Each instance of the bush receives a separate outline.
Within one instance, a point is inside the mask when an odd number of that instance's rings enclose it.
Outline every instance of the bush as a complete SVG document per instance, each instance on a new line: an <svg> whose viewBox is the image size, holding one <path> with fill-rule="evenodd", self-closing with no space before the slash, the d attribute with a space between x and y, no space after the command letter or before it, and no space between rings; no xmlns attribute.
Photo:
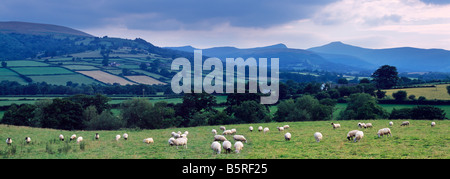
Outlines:
<svg viewBox="0 0 450 179"><path fill-rule="evenodd" d="M100 115L95 117L88 122L86 124L86 128L89 130L116 130L121 128L125 126L124 124L126 124L121 119L113 115L109 110L104 110Z"/></svg>
<svg viewBox="0 0 450 179"><path fill-rule="evenodd" d="M392 94L395 99L395 100L399 101L403 101L406 100L407 96L407 92L405 91L399 90L401 91L397 91L397 92Z"/></svg>
<svg viewBox="0 0 450 179"><path fill-rule="evenodd" d="M409 108L405 108L397 110L398 109L393 109L389 118L390 119L415 119L419 120L426 119L431 119L429 120L436 119L441 120L446 119L444 110L441 109L433 106L415 106L417 107Z"/></svg>
<svg viewBox="0 0 450 179"><path fill-rule="evenodd" d="M287 121L307 121L326 120L330 120L332 114L335 101L328 98L320 100L321 102L309 95L306 95L296 99L295 102L291 99L279 102L277 113L276 111L274 120L280 122Z"/></svg>
<svg viewBox="0 0 450 179"><path fill-rule="evenodd" d="M387 113L385 109L378 105L376 99L368 94L364 93L356 93L349 96L349 102L346 109L340 113L338 119L342 120L363 119L374 119L387 118L389 114Z"/></svg>

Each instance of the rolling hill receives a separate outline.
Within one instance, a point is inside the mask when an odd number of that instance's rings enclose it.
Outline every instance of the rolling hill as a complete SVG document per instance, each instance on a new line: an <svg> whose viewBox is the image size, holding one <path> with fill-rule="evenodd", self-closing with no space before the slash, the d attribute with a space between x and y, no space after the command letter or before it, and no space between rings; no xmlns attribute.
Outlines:
<svg viewBox="0 0 450 179"><path fill-rule="evenodd" d="M45 35L53 34L54 35L56 34L66 36L74 36L91 37L95 37L85 32L62 26L57 25L45 24L36 23L24 22L13 21L9 21L7 22L0 22L0 33L8 34L12 33L21 34Z"/></svg>

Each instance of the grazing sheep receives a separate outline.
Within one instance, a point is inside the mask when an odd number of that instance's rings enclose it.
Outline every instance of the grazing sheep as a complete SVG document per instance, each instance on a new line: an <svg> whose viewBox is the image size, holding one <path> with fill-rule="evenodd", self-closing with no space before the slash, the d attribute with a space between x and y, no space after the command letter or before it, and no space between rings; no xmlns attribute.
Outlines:
<svg viewBox="0 0 450 179"><path fill-rule="evenodd" d="M171 133L172 137L174 137L176 139L181 137L181 135L177 133L173 132Z"/></svg>
<svg viewBox="0 0 450 179"><path fill-rule="evenodd" d="M82 138L81 136L77 138L77 144L78 144L83 141L83 136Z"/></svg>
<svg viewBox="0 0 450 179"><path fill-rule="evenodd" d="M185 134L186 136L190 133L187 131L186 131L182 134Z"/></svg>
<svg viewBox="0 0 450 179"><path fill-rule="evenodd" d="M98 140L99 138L99 134L97 132L95 135L95 139Z"/></svg>
<svg viewBox="0 0 450 179"><path fill-rule="evenodd" d="M332 123L331 124L333 127L333 129L340 128L341 127L340 124L336 124Z"/></svg>
<svg viewBox="0 0 450 179"><path fill-rule="evenodd" d="M357 131L355 135L354 142L355 142L359 141L363 138L364 134L362 131L358 131L358 133Z"/></svg>
<svg viewBox="0 0 450 179"><path fill-rule="evenodd" d="M258 129L259 132L263 131L263 127L261 126L259 126Z"/></svg>
<svg viewBox="0 0 450 179"><path fill-rule="evenodd" d="M213 150L215 153L220 154L221 150L221 146L219 142L215 141L211 144L212 151Z"/></svg>
<svg viewBox="0 0 450 179"><path fill-rule="evenodd" d="M286 141L290 141L291 137L291 134L289 132L284 135Z"/></svg>
<svg viewBox="0 0 450 179"><path fill-rule="evenodd" d="M236 153L240 153L240 152L243 148L244 146L242 142L239 141L234 144L235 150Z"/></svg>
<svg viewBox="0 0 450 179"><path fill-rule="evenodd" d="M372 123L366 123L365 126L366 124L366 128L372 128L373 127Z"/></svg>
<svg viewBox="0 0 450 179"><path fill-rule="evenodd" d="M186 138L178 138L174 140L173 139L173 143L176 147L177 145L177 150L178 148L178 146L185 146L186 150L187 148L187 143L188 139Z"/></svg>
<svg viewBox="0 0 450 179"><path fill-rule="evenodd" d="M226 127L224 126L220 126L220 130L225 131L226 129Z"/></svg>
<svg viewBox="0 0 450 179"><path fill-rule="evenodd" d="M254 131L253 130L253 127L251 125L249 128L250 132Z"/></svg>
<svg viewBox="0 0 450 179"><path fill-rule="evenodd" d="M224 135L228 135L232 134L232 131L230 130L226 130L221 134Z"/></svg>
<svg viewBox="0 0 450 179"><path fill-rule="evenodd" d="M286 129L290 128L290 126L288 125L284 125L283 128Z"/></svg>
<svg viewBox="0 0 450 179"><path fill-rule="evenodd" d="M234 135L233 138L235 141L244 141L246 144L247 142L246 138L242 135Z"/></svg>
<svg viewBox="0 0 450 179"><path fill-rule="evenodd" d="M221 142L228 140L224 137L226 136L220 135L215 135L214 137L214 141L223 141Z"/></svg>
<svg viewBox="0 0 450 179"><path fill-rule="evenodd" d="M29 137L25 137L25 140L27 144L31 142L31 138Z"/></svg>
<svg viewBox="0 0 450 179"><path fill-rule="evenodd" d="M265 127L263 131L265 135L266 132L269 132L269 128L267 127Z"/></svg>
<svg viewBox="0 0 450 179"><path fill-rule="evenodd" d="M223 149L224 149L226 153L230 153L231 151L231 149L232 145L230 141L224 141L222 147L223 145Z"/></svg>
<svg viewBox="0 0 450 179"><path fill-rule="evenodd" d="M128 139L128 135L129 134L125 133L124 132L123 137L126 141Z"/></svg>
<svg viewBox="0 0 450 179"><path fill-rule="evenodd" d="M393 126L393 122L391 120L389 123L389 126Z"/></svg>
<svg viewBox="0 0 450 179"><path fill-rule="evenodd" d="M12 141L12 139L8 137L6 140L7 145L11 145Z"/></svg>
<svg viewBox="0 0 450 179"><path fill-rule="evenodd" d="M174 145L174 141L175 139L176 138L173 137L169 138L168 142L170 146Z"/></svg>
<svg viewBox="0 0 450 179"><path fill-rule="evenodd" d="M183 134L179 137L182 138L187 138L187 134Z"/></svg>
<svg viewBox="0 0 450 179"><path fill-rule="evenodd" d="M215 135L217 135L217 131L214 129L212 129L212 133Z"/></svg>
<svg viewBox="0 0 450 179"><path fill-rule="evenodd" d="M410 122L409 121L406 121L402 122L403 123L399 126L409 126Z"/></svg>
<svg viewBox="0 0 450 179"><path fill-rule="evenodd" d="M431 122L431 127L433 127L437 124L435 122Z"/></svg>
<svg viewBox="0 0 450 179"><path fill-rule="evenodd" d="M236 132L236 129L231 129L231 134L236 134L237 130Z"/></svg>
<svg viewBox="0 0 450 179"><path fill-rule="evenodd" d="M358 131L359 130L351 130L353 131L349 131L347 135L347 138L349 141L354 139L352 138L355 137L355 136Z"/></svg>
<svg viewBox="0 0 450 179"><path fill-rule="evenodd" d="M314 136L316 140L316 142L320 142L321 139L322 141L323 136L320 132L316 132L315 134L314 132Z"/></svg>
<svg viewBox="0 0 450 179"><path fill-rule="evenodd" d="M76 135L74 134L70 137L70 141L75 140L76 139Z"/></svg>
<svg viewBox="0 0 450 179"><path fill-rule="evenodd" d="M119 140L121 136L120 135L116 135L115 140L118 141Z"/></svg>
<svg viewBox="0 0 450 179"><path fill-rule="evenodd" d="M277 128L279 132L284 131L284 127L277 127Z"/></svg>
<svg viewBox="0 0 450 179"><path fill-rule="evenodd" d="M62 141L64 141L64 137L61 133L59 136L59 139Z"/></svg>
<svg viewBox="0 0 450 179"><path fill-rule="evenodd" d="M147 138L143 140L143 143L150 144L150 143L154 143L153 138Z"/></svg>
<svg viewBox="0 0 450 179"><path fill-rule="evenodd" d="M361 128L366 128L366 124L364 123L358 123L358 127Z"/></svg>
<svg viewBox="0 0 450 179"><path fill-rule="evenodd" d="M391 131L389 128L384 128L380 129L377 133L378 137L380 137L384 135L388 135L389 133L389 136L392 136Z"/></svg>

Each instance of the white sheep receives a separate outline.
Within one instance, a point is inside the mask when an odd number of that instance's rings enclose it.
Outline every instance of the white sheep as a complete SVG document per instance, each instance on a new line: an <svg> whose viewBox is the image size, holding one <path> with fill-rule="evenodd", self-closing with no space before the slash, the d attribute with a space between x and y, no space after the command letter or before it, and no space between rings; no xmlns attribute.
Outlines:
<svg viewBox="0 0 450 179"><path fill-rule="evenodd" d="M358 123L358 127L361 128L366 128L366 124L364 123Z"/></svg>
<svg viewBox="0 0 450 179"><path fill-rule="evenodd" d="M331 124L333 127L333 129L340 128L341 127L340 124L336 124L332 123Z"/></svg>
<svg viewBox="0 0 450 179"><path fill-rule="evenodd" d="M393 126L394 124L391 120L389 123L389 126Z"/></svg>
<svg viewBox="0 0 450 179"><path fill-rule="evenodd" d="M118 141L119 140L121 136L120 135L116 135L115 140Z"/></svg>
<svg viewBox="0 0 450 179"><path fill-rule="evenodd" d="M183 134L179 137L182 138L187 138L187 134Z"/></svg>
<svg viewBox="0 0 450 179"><path fill-rule="evenodd" d="M29 137L25 137L25 139L26 143L30 143L31 142L31 138Z"/></svg>
<svg viewBox="0 0 450 179"><path fill-rule="evenodd" d="M291 134L289 132L284 135L286 141L290 141L291 137Z"/></svg>
<svg viewBox="0 0 450 179"><path fill-rule="evenodd" d="M235 141L244 141L246 144L247 142L246 138L242 135L234 135L233 138Z"/></svg>
<svg viewBox="0 0 450 179"><path fill-rule="evenodd" d="M279 132L284 131L284 127L277 127L277 128Z"/></svg>
<svg viewBox="0 0 450 179"><path fill-rule="evenodd" d="M232 134L232 131L230 130L226 130L224 131L223 131L222 135L228 135Z"/></svg>
<svg viewBox="0 0 450 179"><path fill-rule="evenodd" d="M409 126L410 122L409 121L406 121L402 122L403 123L399 126Z"/></svg>
<svg viewBox="0 0 450 179"><path fill-rule="evenodd" d="M150 143L154 143L154 142L153 138L147 138L143 140L143 143L150 144Z"/></svg>
<svg viewBox="0 0 450 179"><path fill-rule="evenodd" d="M269 128L267 127L265 127L263 131L265 135L266 132L269 132Z"/></svg>
<svg viewBox="0 0 450 179"><path fill-rule="evenodd" d="M12 143L12 139L8 137L6 140L7 145L11 145Z"/></svg>
<svg viewBox="0 0 450 179"><path fill-rule="evenodd" d="M234 144L235 150L236 153L240 153L240 152L243 148L244 146L242 142L239 141Z"/></svg>
<svg viewBox="0 0 450 179"><path fill-rule="evenodd" d="M177 150L178 148L178 146L185 146L186 150L187 148L187 143L188 139L186 138L178 138L174 140L173 139L173 143L176 147L177 145Z"/></svg>
<svg viewBox="0 0 450 179"><path fill-rule="evenodd" d="M349 131L347 134L347 138L350 142L351 139L352 141L353 139L358 131L359 130L351 130L353 131Z"/></svg>
<svg viewBox="0 0 450 179"><path fill-rule="evenodd" d="M64 137L61 133L59 136L59 139L62 141L64 141Z"/></svg>
<svg viewBox="0 0 450 179"><path fill-rule="evenodd" d="M377 133L378 137L380 137L384 135L387 135L392 136L391 131L389 128L384 128L380 129Z"/></svg>
<svg viewBox="0 0 450 179"><path fill-rule="evenodd" d="M366 124L366 128L372 128L373 127L372 123L366 123L365 126Z"/></svg>
<svg viewBox="0 0 450 179"><path fill-rule="evenodd" d="M261 126L259 126L258 129L259 132L263 131L263 127Z"/></svg>
<svg viewBox="0 0 450 179"><path fill-rule="evenodd" d="M176 138L173 137L169 138L168 142L170 146L174 145L174 141L175 139Z"/></svg>
<svg viewBox="0 0 450 179"><path fill-rule="evenodd" d="M223 141L221 142L228 140L224 137L226 136L220 135L215 135L214 137L214 141Z"/></svg>
<svg viewBox="0 0 450 179"><path fill-rule="evenodd" d="M74 134L70 137L70 141L75 140L77 136Z"/></svg>
<svg viewBox="0 0 450 179"><path fill-rule="evenodd" d="M231 134L236 134L237 130L236 132L236 129L231 129Z"/></svg>
<svg viewBox="0 0 450 179"><path fill-rule="evenodd" d="M186 131L182 134L185 134L186 136L190 133L187 131Z"/></svg>
<svg viewBox="0 0 450 179"><path fill-rule="evenodd" d="M177 133L173 132L171 133L172 137L174 137L176 139L181 137L181 135Z"/></svg>
<svg viewBox="0 0 450 179"><path fill-rule="evenodd" d="M226 127L224 126L220 126L220 128L219 129L223 131L227 130L226 129Z"/></svg>
<svg viewBox="0 0 450 179"><path fill-rule="evenodd" d="M98 140L99 138L99 134L97 132L95 135L95 139Z"/></svg>
<svg viewBox="0 0 450 179"><path fill-rule="evenodd" d="M221 146L219 142L215 141L211 144L211 148L215 153L220 154L221 152Z"/></svg>
<svg viewBox="0 0 450 179"><path fill-rule="evenodd" d="M314 135L315 140L316 138L316 142L320 142L322 140L323 136L320 132L315 132Z"/></svg>
<svg viewBox="0 0 450 179"><path fill-rule="evenodd" d="M437 124L435 122L431 122L431 127L433 127Z"/></svg>
<svg viewBox="0 0 450 179"><path fill-rule="evenodd" d="M354 142L355 142L359 141L363 138L364 134L362 131L358 131L358 133L357 131L355 135Z"/></svg>
<svg viewBox="0 0 450 179"><path fill-rule="evenodd" d="M128 139L128 135L129 134L125 133L124 132L123 137L126 141Z"/></svg>
<svg viewBox="0 0 450 179"><path fill-rule="evenodd" d="M78 144L83 141L83 136L82 138L81 136L77 138L77 144Z"/></svg>
<svg viewBox="0 0 450 179"><path fill-rule="evenodd" d="M250 132L254 131L253 130L253 127L251 125L249 128Z"/></svg>
<svg viewBox="0 0 450 179"><path fill-rule="evenodd" d="M288 125L284 125L283 128L286 129L290 128L290 126Z"/></svg>
<svg viewBox="0 0 450 179"><path fill-rule="evenodd" d="M222 147L223 145L223 149L224 149L226 153L230 153L231 151L231 149L232 145L230 141L224 141Z"/></svg>
<svg viewBox="0 0 450 179"><path fill-rule="evenodd" d="M212 129L212 133L215 135L217 135L217 131L214 129Z"/></svg>

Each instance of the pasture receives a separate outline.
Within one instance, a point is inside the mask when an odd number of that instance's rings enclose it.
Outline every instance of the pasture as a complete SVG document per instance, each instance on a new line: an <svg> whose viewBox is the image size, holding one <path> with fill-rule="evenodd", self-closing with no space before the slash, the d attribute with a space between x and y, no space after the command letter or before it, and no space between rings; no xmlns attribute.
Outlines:
<svg viewBox="0 0 450 179"><path fill-rule="evenodd" d="M446 86L449 86L449 84L439 84L441 85L436 85L436 87L429 87L415 88L395 89L383 90L386 91L386 95L391 97L393 98L392 94L398 91L403 90L401 91L406 91L408 96L411 95L415 95L417 100L420 96L424 96L426 99L431 100L435 100L433 99L440 100L450 100L450 95L447 93Z"/></svg>
<svg viewBox="0 0 450 179"><path fill-rule="evenodd" d="M118 83L121 85L125 85L129 84L131 85L136 84L121 77L110 74L103 71L75 71L77 72L93 78L104 83L110 83L108 84Z"/></svg>
<svg viewBox="0 0 450 179"><path fill-rule="evenodd" d="M237 128L237 134L244 135L249 143L244 143L244 147L240 154L233 153L225 154L223 150L221 154L214 154L210 147L213 140L212 129L216 129L220 134L219 126L207 126L184 128L175 128L152 130L125 129L114 131L71 131L14 126L0 125L0 138L4 141L0 145L0 158L15 158L72 159L76 158L89 159L93 158L110 159L214 159L317 159L364 159L368 158L385 159L401 159L405 158L424 159L450 159L450 134L450 120L436 121L436 127L430 127L431 120L410 120L411 126L401 127L400 123L404 120L393 120L394 126L390 127L387 123L391 120L370 120L368 121L332 121L341 124L342 128L334 129L330 126L331 121L319 121L272 123L225 125L228 129ZM180 146L178 150L173 146L168 146L168 140L171 136L171 131L189 131L187 149ZM365 136L359 143L349 142L346 138L347 131L357 129L363 131ZM377 138L377 130L388 126L392 132L392 137ZM371 122L374 127L367 129L360 129L356 126L358 122ZM80 144L68 140L71 134L84 137L84 141ZM321 142L317 143L312 135L316 132L320 132L324 135ZM121 138L118 142L114 139L117 134L129 133L129 140ZM257 126L269 127L271 131L265 134L257 131ZM290 125L290 129L280 132L275 128L286 124ZM152 137L155 144L144 144L142 139ZM284 135L287 131L293 135L291 141L285 141ZM11 136L13 142L12 146L7 146L4 140ZM64 134L66 141L62 142L58 140L58 134ZM29 144L25 144L24 139L28 135L33 141ZM100 133L99 141L94 140L95 133ZM250 125L256 129L252 132L247 129ZM231 135L227 135L227 139L234 143Z"/></svg>

